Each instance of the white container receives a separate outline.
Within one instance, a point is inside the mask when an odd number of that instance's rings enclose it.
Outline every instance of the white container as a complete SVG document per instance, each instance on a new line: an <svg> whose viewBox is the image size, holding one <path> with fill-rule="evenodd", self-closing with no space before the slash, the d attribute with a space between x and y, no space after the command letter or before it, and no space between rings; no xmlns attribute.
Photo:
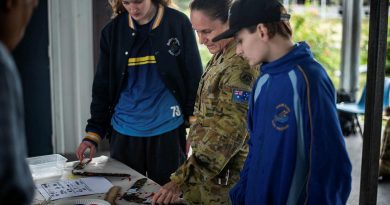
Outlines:
<svg viewBox="0 0 390 205"><path fill-rule="evenodd" d="M33 179L36 180L46 178L56 177L61 176L63 172L64 166L67 160L66 158L58 154L53 154L49 155L45 155L36 157L27 158L27 162L28 162Z"/></svg>

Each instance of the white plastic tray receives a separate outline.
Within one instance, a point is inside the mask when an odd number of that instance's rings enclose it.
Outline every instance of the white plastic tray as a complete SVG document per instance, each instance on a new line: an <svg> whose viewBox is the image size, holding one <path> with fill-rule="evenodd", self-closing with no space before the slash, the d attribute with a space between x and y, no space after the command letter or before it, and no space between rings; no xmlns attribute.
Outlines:
<svg viewBox="0 0 390 205"><path fill-rule="evenodd" d="M27 162L28 162L33 179L36 180L40 179L53 177L60 176L62 175L64 166L67 160L66 158L58 154L53 154L49 155L45 155L36 157L27 158Z"/></svg>

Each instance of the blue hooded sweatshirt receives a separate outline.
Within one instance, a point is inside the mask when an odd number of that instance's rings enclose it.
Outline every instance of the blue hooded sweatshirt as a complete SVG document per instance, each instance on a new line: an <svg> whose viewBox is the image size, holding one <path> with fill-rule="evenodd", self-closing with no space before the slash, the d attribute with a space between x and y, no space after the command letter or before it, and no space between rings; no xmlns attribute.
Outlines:
<svg viewBox="0 0 390 205"><path fill-rule="evenodd" d="M293 49L284 56L277 60L269 63L263 64L261 68L261 75L254 86L248 112L248 125L250 134L249 147L249 154L242 170L240 180L230 192L233 204L264 205L295 205L299 204L332 205L346 204L351 188L351 164L346 149L342 133L339 124L335 102L335 91L332 83L322 66L314 59L309 47L306 43L302 42L294 45Z"/></svg>

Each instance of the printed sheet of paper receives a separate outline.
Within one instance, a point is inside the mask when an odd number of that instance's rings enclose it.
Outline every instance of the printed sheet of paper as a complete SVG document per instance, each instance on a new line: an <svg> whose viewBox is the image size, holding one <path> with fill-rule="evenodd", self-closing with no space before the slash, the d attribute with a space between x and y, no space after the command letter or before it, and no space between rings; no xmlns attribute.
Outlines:
<svg viewBox="0 0 390 205"><path fill-rule="evenodd" d="M38 184L37 187L38 191L43 195L46 200L50 198L52 200L71 197L94 194L103 193L107 192L113 185L108 180L103 177L89 177L87 178L82 178L75 180L64 180L53 182Z"/></svg>

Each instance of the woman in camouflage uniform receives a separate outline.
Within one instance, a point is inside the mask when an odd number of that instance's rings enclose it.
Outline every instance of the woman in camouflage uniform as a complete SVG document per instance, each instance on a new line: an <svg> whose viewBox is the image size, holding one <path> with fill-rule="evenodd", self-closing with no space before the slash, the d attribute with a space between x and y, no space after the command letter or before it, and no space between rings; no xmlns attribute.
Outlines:
<svg viewBox="0 0 390 205"><path fill-rule="evenodd" d="M211 41L214 37L228 29L228 13L232 0L193 0L190 5L191 12L190 17L192 25L198 36L200 43L205 45L213 56L207 65L198 88L197 97L195 104L195 121L190 128L189 137L193 153L177 171L171 175L171 181L163 186L161 190L154 195L153 204L167 204L176 202L178 198L182 193L187 204L229 204L228 191L239 180L239 174L248 153L248 148L246 143L248 139L247 126L247 110L251 87L258 75L256 68L251 68L243 58L235 54L236 44L232 38L216 42Z"/></svg>

